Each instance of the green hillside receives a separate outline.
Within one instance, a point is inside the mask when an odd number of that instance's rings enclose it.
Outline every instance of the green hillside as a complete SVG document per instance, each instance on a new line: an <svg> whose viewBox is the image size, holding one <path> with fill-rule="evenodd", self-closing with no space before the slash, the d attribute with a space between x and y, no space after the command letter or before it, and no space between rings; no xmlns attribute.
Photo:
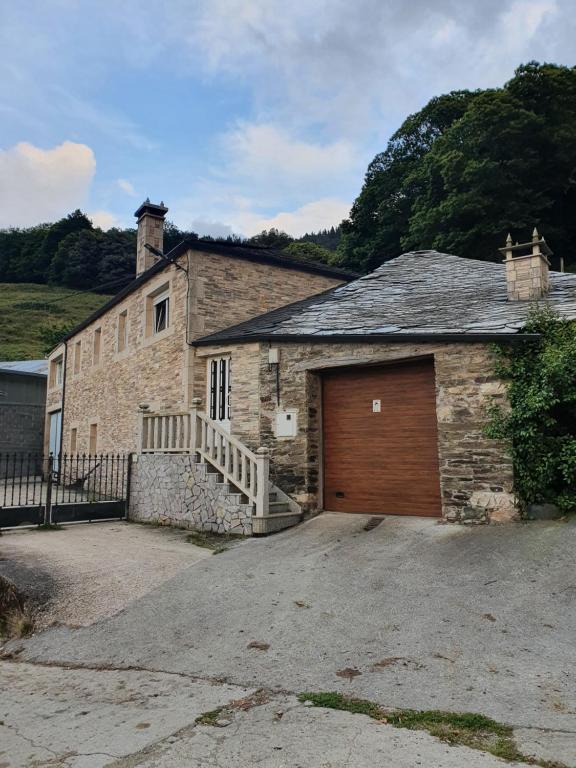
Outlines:
<svg viewBox="0 0 576 768"><path fill-rule="evenodd" d="M105 295L90 293L79 293L75 290L28 283L0 283L0 360L39 359L45 356L43 348L45 344L41 339L41 329L50 326L79 323L111 297Z"/></svg>

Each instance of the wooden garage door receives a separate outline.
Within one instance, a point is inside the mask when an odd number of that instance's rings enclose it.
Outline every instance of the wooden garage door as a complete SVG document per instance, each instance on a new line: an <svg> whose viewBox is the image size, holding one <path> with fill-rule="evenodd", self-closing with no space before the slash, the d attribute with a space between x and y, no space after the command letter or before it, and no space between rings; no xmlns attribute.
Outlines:
<svg viewBox="0 0 576 768"><path fill-rule="evenodd" d="M323 379L324 510L378 514L437 516L441 514L438 462L434 370L432 361L419 361L414 363L390 366L343 369L326 374Z"/></svg>

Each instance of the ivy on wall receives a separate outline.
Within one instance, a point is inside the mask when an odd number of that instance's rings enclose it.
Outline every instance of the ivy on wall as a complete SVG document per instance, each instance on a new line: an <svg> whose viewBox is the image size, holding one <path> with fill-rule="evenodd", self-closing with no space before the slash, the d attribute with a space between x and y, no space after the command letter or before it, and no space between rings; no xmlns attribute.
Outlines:
<svg viewBox="0 0 576 768"><path fill-rule="evenodd" d="M530 314L523 332L540 335L538 339L496 348L496 374L507 383L510 409L495 406L491 409L488 436L508 441L513 460L515 480L515 491L522 509L533 503L553 503L564 511L576 510L576 323L563 319L547 306L535 308Z"/></svg>

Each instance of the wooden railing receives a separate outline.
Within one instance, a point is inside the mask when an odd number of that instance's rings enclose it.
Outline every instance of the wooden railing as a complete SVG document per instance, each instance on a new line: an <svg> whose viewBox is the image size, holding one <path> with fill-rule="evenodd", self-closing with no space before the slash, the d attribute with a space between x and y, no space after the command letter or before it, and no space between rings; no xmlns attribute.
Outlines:
<svg viewBox="0 0 576 768"><path fill-rule="evenodd" d="M255 505L255 515L260 516L267 515L269 510L269 457L267 448L260 448L254 453L239 440L227 432L219 423L212 420L198 409L199 400L193 400L193 406L189 412L155 414L146 412L142 414L142 432L141 449L142 453L196 453L220 472L226 481L233 485Z"/></svg>

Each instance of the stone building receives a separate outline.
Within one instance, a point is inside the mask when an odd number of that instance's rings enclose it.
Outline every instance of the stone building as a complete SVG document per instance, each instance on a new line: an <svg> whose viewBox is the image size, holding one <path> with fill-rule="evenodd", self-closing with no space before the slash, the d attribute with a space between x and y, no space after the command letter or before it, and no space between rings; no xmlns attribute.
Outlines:
<svg viewBox="0 0 576 768"><path fill-rule="evenodd" d="M481 262L431 251L405 253L358 280L326 268L285 263L282 257L250 249L199 243L182 244L170 256L176 263L147 263L146 234L139 238L139 269L145 270L130 287L68 337L65 350L53 353L52 364L63 358L66 374L63 439L68 449L137 451L131 508L132 516L221 531L237 528L245 533L264 533L294 524L305 514L323 510L377 514L423 515L465 522L506 521L516 517L511 460L505 446L484 436L487 405L506 402L505 389L493 374L492 343L522 343L526 335L519 335L533 301L543 298L564 315L576 318L576 276L549 272L548 247L536 232L531 243L503 248L505 264ZM168 326L154 332L163 319L155 307L169 295ZM149 204L139 211L139 227L145 215L163 216ZM93 360L98 332L98 362Z"/></svg>
<svg viewBox="0 0 576 768"><path fill-rule="evenodd" d="M73 330L49 357L45 450L68 453L136 452L140 449L141 409L165 413L189 409L193 396L208 397L206 391L195 391L196 386L204 386L205 377L197 369L207 361L198 359L192 343L195 339L302 298L327 290L355 277L340 269L297 261L271 249L199 240L183 242L162 259L163 223L168 208L146 201L136 212L138 221L136 279ZM228 388L229 372L219 365L213 388Z"/></svg>

